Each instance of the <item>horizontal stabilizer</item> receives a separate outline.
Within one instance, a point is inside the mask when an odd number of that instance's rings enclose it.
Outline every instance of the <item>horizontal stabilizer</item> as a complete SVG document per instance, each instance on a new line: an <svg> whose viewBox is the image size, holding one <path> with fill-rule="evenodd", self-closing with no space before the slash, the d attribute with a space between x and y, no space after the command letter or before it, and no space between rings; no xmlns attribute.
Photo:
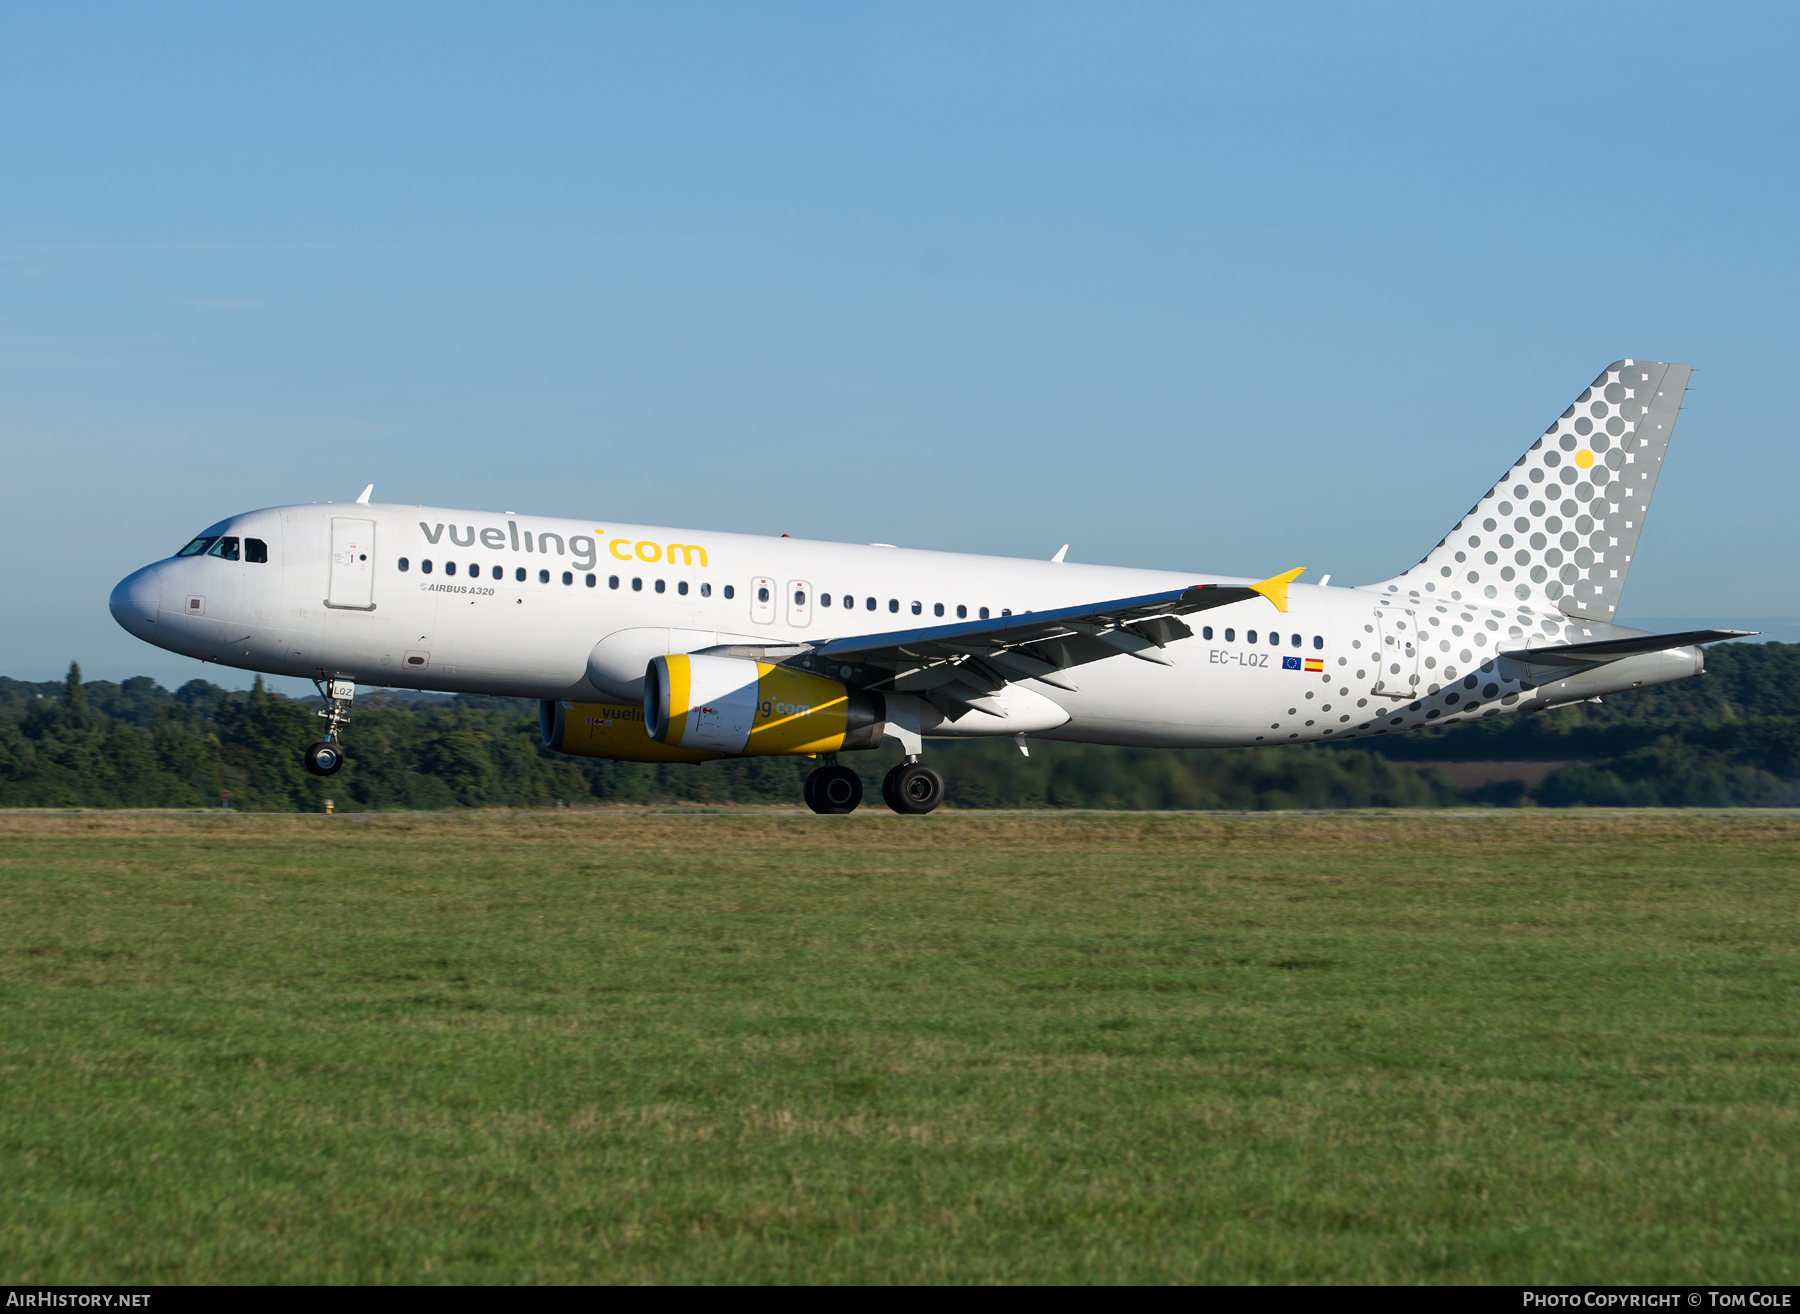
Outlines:
<svg viewBox="0 0 1800 1314"><path fill-rule="evenodd" d="M1620 639L1507 651L1499 654L1505 658L1540 666L1591 666L1636 655L1753 636L1756 632L1717 630L1705 630L1659 635L1641 635Z"/></svg>

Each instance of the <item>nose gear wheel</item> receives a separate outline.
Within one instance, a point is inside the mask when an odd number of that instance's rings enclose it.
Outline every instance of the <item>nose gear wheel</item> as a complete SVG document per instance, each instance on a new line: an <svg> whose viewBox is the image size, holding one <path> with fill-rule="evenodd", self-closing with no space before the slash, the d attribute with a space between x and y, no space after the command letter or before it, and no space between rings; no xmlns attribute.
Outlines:
<svg viewBox="0 0 1800 1314"><path fill-rule="evenodd" d="M306 770L312 774L323 777L334 775L343 765L343 754L339 744L327 741L314 744L307 749L303 759Z"/></svg>

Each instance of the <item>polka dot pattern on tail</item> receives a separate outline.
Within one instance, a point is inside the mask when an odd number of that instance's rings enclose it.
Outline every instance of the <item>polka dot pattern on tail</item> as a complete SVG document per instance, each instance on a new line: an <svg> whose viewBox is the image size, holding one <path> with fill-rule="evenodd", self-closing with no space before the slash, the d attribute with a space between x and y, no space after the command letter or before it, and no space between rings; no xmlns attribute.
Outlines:
<svg viewBox="0 0 1800 1314"><path fill-rule="evenodd" d="M1612 622L1691 370L1686 366L1626 359L1604 370L1420 563L1376 588L1456 601L1499 598L1503 587L1521 606L1598 621ZM1497 531L1507 534L1499 543L1500 556L1470 551L1484 546L1477 538Z"/></svg>

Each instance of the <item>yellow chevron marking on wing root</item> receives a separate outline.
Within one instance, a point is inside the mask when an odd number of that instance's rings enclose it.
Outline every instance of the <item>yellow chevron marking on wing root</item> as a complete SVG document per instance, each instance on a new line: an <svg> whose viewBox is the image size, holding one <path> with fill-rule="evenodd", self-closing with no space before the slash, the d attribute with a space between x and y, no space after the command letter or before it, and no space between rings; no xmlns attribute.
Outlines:
<svg viewBox="0 0 1800 1314"><path fill-rule="evenodd" d="M1285 614L1288 610L1288 586L1305 571L1306 567L1299 567L1250 586L1253 591L1263 595L1275 606L1278 611Z"/></svg>

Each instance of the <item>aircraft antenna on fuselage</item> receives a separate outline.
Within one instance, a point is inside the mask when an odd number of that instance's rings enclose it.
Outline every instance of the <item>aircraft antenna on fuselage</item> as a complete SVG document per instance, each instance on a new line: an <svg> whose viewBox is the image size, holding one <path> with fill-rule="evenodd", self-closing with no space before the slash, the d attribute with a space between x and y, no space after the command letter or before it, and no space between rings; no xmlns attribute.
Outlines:
<svg viewBox="0 0 1800 1314"><path fill-rule="evenodd" d="M357 504L361 504L365 505L369 504L373 489L373 485L371 482L355 500Z"/></svg>

